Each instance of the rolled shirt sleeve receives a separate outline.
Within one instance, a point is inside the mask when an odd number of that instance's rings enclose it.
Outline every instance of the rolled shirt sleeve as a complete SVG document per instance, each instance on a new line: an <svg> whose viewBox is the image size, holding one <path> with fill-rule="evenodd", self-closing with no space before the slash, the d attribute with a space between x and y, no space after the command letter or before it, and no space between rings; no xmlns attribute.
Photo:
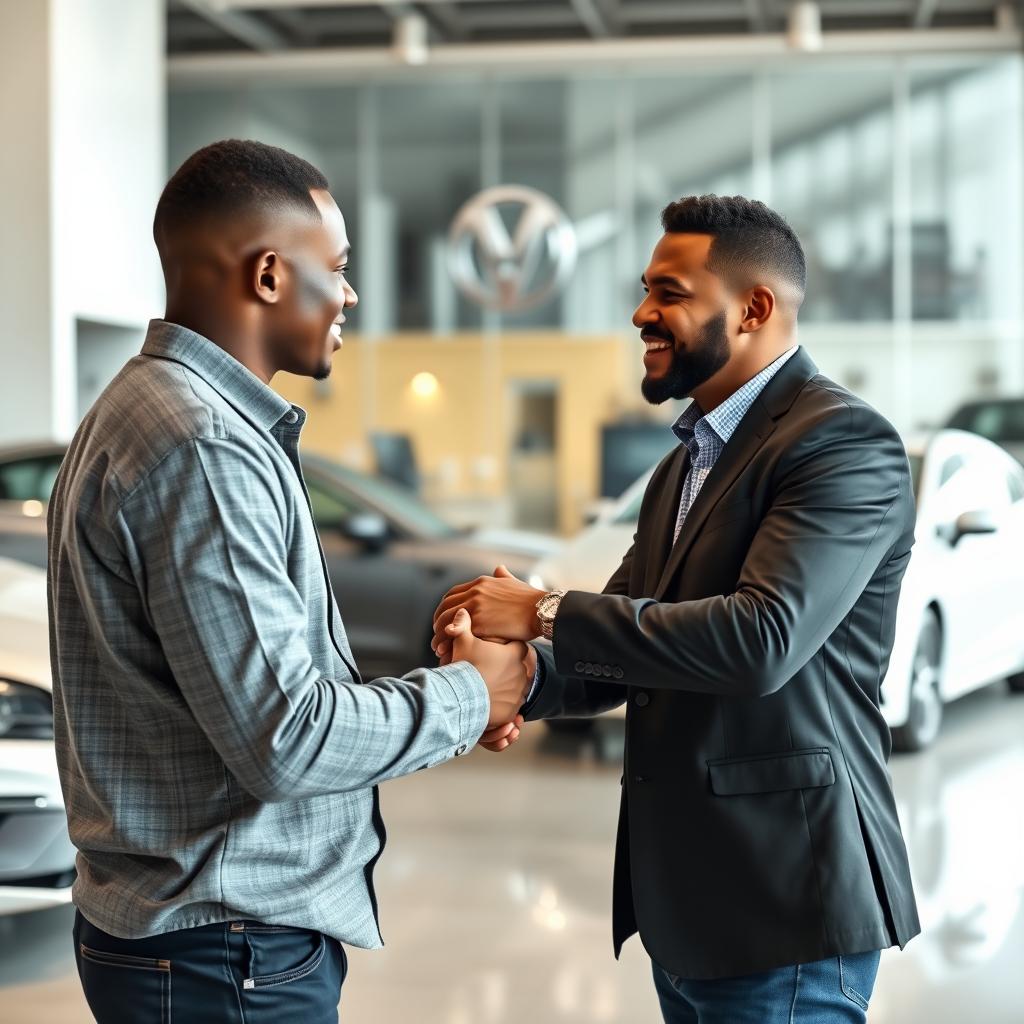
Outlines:
<svg viewBox="0 0 1024 1024"><path fill-rule="evenodd" d="M308 612L289 572L290 524L281 483L258 453L228 437L190 439L172 451L122 502L117 517L125 555L138 581L150 622L166 657L176 687L209 741L242 786L263 801L295 799L368 787L451 759L473 746L487 725L489 694L476 668L465 662L362 683L327 678L316 668L306 638Z"/></svg>

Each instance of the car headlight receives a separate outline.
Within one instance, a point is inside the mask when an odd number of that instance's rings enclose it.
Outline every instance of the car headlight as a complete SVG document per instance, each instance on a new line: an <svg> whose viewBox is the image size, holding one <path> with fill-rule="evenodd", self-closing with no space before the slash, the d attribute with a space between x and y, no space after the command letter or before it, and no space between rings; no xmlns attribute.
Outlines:
<svg viewBox="0 0 1024 1024"><path fill-rule="evenodd" d="M48 692L36 686L0 679L0 739L52 739L54 735L52 697Z"/></svg>

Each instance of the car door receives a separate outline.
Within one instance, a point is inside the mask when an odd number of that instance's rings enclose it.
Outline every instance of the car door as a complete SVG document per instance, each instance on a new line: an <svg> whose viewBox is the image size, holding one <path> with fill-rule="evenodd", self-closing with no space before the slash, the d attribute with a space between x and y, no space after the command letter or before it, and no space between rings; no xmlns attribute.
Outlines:
<svg viewBox="0 0 1024 1024"><path fill-rule="evenodd" d="M993 473L998 476L1005 490L1007 503L1000 519L997 562L994 568L999 574L998 597L993 609L996 650L1001 653L1000 676L1015 674L1024 669L1024 470L1007 459L999 458L1000 465L993 467Z"/></svg>
<svg viewBox="0 0 1024 1024"><path fill-rule="evenodd" d="M996 677L1005 658L1001 605L1007 570L999 563L1006 555L1005 517L1010 504L1004 478L992 472L991 462L974 451L952 456L944 468L943 477L932 505L933 519L939 531L950 531L961 514L983 510L992 514L1000 527L995 533L963 536L953 544L947 541L935 549L940 562L936 568L944 606L945 660L943 678L944 697L950 699Z"/></svg>
<svg viewBox="0 0 1024 1024"><path fill-rule="evenodd" d="M366 678L403 673L416 666L429 631L429 623L422 624L423 644L415 644L413 614L419 574L417 564L403 557L403 543L400 538L390 535L380 547L356 540L347 534L345 524L353 516L377 513L358 500L358 496L329 480L307 472L306 482L313 514L320 536L334 593L359 670Z"/></svg>

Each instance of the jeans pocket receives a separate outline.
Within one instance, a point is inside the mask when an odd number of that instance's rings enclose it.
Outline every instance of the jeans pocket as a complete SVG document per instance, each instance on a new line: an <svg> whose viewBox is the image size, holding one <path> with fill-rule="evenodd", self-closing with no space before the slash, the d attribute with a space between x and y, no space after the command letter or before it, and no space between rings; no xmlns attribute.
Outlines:
<svg viewBox="0 0 1024 1024"><path fill-rule="evenodd" d="M324 958L326 951L326 939L324 934L293 929L275 930L247 928L246 937L250 951L250 976L243 980L244 990L264 989L287 984L303 979L317 970Z"/></svg>
<svg viewBox="0 0 1024 1024"><path fill-rule="evenodd" d="M99 1024L127 1024L127 1022L171 1024L171 964L170 960L142 957L105 951L80 943L79 947L82 987L91 1011Z"/></svg>
<svg viewBox="0 0 1024 1024"><path fill-rule="evenodd" d="M873 989L880 957L879 951L860 954L839 956L838 961L841 991L848 998L866 1012Z"/></svg>

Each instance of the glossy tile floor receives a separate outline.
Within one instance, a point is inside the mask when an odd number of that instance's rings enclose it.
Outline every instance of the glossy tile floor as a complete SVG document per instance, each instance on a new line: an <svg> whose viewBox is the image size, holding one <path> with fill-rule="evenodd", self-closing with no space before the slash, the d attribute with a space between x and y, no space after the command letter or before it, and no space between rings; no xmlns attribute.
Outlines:
<svg viewBox="0 0 1024 1024"><path fill-rule="evenodd" d="M608 914L619 770L615 759L599 764L592 745L549 735L543 726L533 726L512 751L497 757L478 750L469 758L385 787L383 803L391 840L378 874L387 949L372 953L354 950L340 1014L344 1024L556 1024L652 1024L660 1020L642 947L632 939L620 964L612 958ZM903 952L885 953L871 1012L870 1024L1023 1024L1024 1004L1024 698L1013 698L996 685L950 706L943 734L935 748L924 755L896 758L892 767L906 837L910 845L924 932ZM83 1022L91 1020L79 991L69 944L71 913L62 909L0 920L0 1023Z"/></svg>

